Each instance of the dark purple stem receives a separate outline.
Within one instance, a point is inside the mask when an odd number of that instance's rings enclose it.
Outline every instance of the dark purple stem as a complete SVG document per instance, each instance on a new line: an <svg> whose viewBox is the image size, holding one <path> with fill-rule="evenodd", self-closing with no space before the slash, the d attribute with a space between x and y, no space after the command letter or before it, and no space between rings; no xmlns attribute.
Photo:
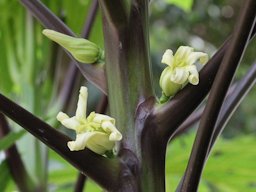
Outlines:
<svg viewBox="0 0 256 192"><path fill-rule="evenodd" d="M192 113L177 129L174 134L172 138L172 139L175 138L185 132L190 128L192 127L192 125L199 121L203 113L205 106L203 106L201 107L197 110ZM237 85L237 83L234 83L228 91L227 96L228 98L233 96L232 95L232 94Z"/></svg>
<svg viewBox="0 0 256 192"><path fill-rule="evenodd" d="M120 164L118 160L114 158L110 160L91 151L87 149L80 151L74 152L70 151L66 143L72 139L64 135L41 120L32 114L0 94L0 110L6 115L43 142L59 154L65 159L82 172L90 177L101 186L107 190L111 190L117 186L118 182L118 177L120 169Z"/></svg>
<svg viewBox="0 0 256 192"><path fill-rule="evenodd" d="M84 191L83 188L84 190L85 183L87 179L87 178L84 174L80 173L79 172L75 186L74 192L80 192Z"/></svg>
<svg viewBox="0 0 256 192"><path fill-rule="evenodd" d="M249 41L250 36L252 32L253 27L255 23L256 7L256 0L247 0L244 5L237 25L232 39L230 45L230 47L227 51L216 77L205 109L204 114L201 120L200 124L195 141L193 147L189 161L182 184L180 191L185 192L191 191L192 192L196 192L197 190L203 168L206 160L209 147L211 143L211 139L221 107L230 84L234 75L236 69L243 55L245 49Z"/></svg>
<svg viewBox="0 0 256 192"><path fill-rule="evenodd" d="M129 2L126 0L99 0L102 10L104 10L104 14L110 24L118 28L123 27L128 21L130 9L130 6L125 2Z"/></svg>
<svg viewBox="0 0 256 192"><path fill-rule="evenodd" d="M209 153L218 137L222 132L226 124L229 120L236 109L250 90L255 84L256 80L256 64L253 64L246 76L243 78L235 88L234 92L232 94L227 100L224 105L221 109L220 115L219 115L217 123L214 129L214 133L212 139L209 151L208 153Z"/></svg>
<svg viewBox="0 0 256 192"><path fill-rule="evenodd" d="M60 99L63 112L68 107L70 98L71 98L77 79L77 77L80 75L76 66L75 68L74 61L71 61L70 65L69 66L65 80L63 84L63 86L60 92ZM90 10L87 16L86 22L83 29L82 36L83 38L88 39L91 31L97 14L98 8L98 4L97 0L94 0L89 10Z"/></svg>
<svg viewBox="0 0 256 192"><path fill-rule="evenodd" d="M50 29L57 30L60 32L64 33L71 36L75 36L75 35L70 28L65 25L61 19L60 19L45 6L41 1L37 0L20 0L23 5L41 22L44 26Z"/></svg>
<svg viewBox="0 0 256 192"><path fill-rule="evenodd" d="M6 156L8 165L10 169L11 174L18 188L21 192L32 192L36 189L34 184L29 175L24 165L20 155L15 144L5 151ZM11 130L6 119L2 113L0 111L0 138L1 138L7 135L11 132Z"/></svg>
<svg viewBox="0 0 256 192"><path fill-rule="evenodd" d="M208 157L210 153L216 140L223 130L227 122L232 114L252 87L255 83L256 73L256 64L254 64L249 70L249 71L242 80L235 84L230 88L230 95L229 93L227 100L226 98L225 104L221 109L220 116L214 129L215 129L210 148L207 155ZM183 177L177 189L177 191L179 191L181 187L182 180L185 178ZM176 133L175 133L174 137L179 136L179 132L178 132ZM201 113L199 119L202 115ZM200 114L195 114L198 115Z"/></svg>

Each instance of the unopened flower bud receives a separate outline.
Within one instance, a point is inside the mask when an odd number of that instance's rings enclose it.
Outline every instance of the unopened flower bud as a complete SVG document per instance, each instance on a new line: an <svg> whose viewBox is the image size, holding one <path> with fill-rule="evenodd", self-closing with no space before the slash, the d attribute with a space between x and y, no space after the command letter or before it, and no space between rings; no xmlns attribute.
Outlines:
<svg viewBox="0 0 256 192"><path fill-rule="evenodd" d="M57 32L53 30L45 29L44 31L43 29L43 34L53 41L57 43L67 50L76 60L82 63L86 63L89 64L94 63L100 61L104 59L104 51L99 48L96 44L86 39L73 37Z"/></svg>

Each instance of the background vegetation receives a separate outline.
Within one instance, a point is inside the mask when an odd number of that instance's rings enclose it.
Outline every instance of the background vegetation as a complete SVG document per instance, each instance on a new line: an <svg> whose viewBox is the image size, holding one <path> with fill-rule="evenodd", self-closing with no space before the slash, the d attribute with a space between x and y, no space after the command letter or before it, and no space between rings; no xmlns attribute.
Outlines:
<svg viewBox="0 0 256 192"><path fill-rule="evenodd" d="M61 99L61 87L69 80L67 75L70 61L61 48L49 41L41 35L42 27L16 0L0 0L0 92L17 102L34 114L56 127L61 127L56 123L55 116L62 106ZM150 38L153 66L153 71L155 79L155 88L159 94L158 79L164 66L160 63L161 57L165 49L170 48L174 50L181 45L189 45L212 55L230 33L236 20L237 14L242 2L233 0L224 0L190 1L164 0L160 1L152 0L150 8L151 17ZM199 191L205 192L212 191L229 192L244 191L251 192L256 191L256 166L255 161L256 157L255 120L256 109L254 103L256 96L256 92L254 88L246 98L235 114L226 128L221 139L219 139L206 167ZM12 135L13 140L17 139L19 151L31 176L35 183L47 183L48 191L72 191L78 172L54 152L49 150L28 133L23 132L16 124L9 122L16 133ZM168 149L167 156L166 176L167 191L173 191L184 171L194 136L194 130L192 129L173 141ZM80 37L91 1L85 0L72 1L68 0L42 0L46 5L65 22ZM89 86L90 92L90 107L92 111L99 99L99 91L93 86L84 81L78 73L74 86L74 90L70 97L69 104L67 108L69 112L73 113L79 88L81 84ZM0 151L0 187L7 192L15 190L16 188L4 159L3 151ZM237 73L236 80L241 77L255 60L256 41L253 40ZM100 14L98 15L89 39L103 47L103 39ZM86 191L102 191L94 184L89 181L86 185ZM0 150L5 149L8 144L6 140L0 139Z"/></svg>

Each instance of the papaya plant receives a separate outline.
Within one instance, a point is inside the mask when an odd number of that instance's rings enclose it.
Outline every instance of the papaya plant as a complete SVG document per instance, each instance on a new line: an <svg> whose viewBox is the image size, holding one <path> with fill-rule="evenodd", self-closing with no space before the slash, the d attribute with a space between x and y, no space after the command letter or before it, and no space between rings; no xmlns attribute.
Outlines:
<svg viewBox="0 0 256 192"><path fill-rule="evenodd" d="M22 160L19 156L15 145L8 149L18 138L22 137L23 131L14 134L10 133L10 129L6 117L10 118L48 147L54 150L68 162L78 169L80 173L76 191L81 191L86 177L90 178L106 191L139 191L150 192L166 190L165 170L167 146L179 133L188 128L181 123L193 123L193 113L196 109L209 94L204 110L200 114L201 118L186 170L177 187L176 192L189 192L198 191L198 187L204 167L216 140L223 130L227 122L244 97L255 83L256 71L256 65L253 63L248 73L235 85L235 89L225 98L236 70L243 56L248 45L255 35L256 1L252 0L246 0L241 10L232 34L210 59L205 53L187 46L180 46L174 55L172 50L167 50L164 54L161 62L167 65L159 78L159 82L162 89L162 96L156 94L153 86L149 39L149 0L105 0L93 1L82 36L84 38L77 38L72 30L46 6L38 0L19 0L24 6L46 28L43 32L47 37L61 45L72 61L66 77L62 84L60 99L54 99L56 107L53 113L47 112L56 117L66 127L76 132L76 139L72 139L55 128L57 122L42 120L1 93L0 98L0 125L2 137L9 137L12 142L4 148L8 157L11 173L20 191L47 191L45 183L41 186L32 180L27 172ZM81 87L76 111L74 116L70 117L64 112L68 111L68 105L72 104L71 97L75 97L74 87L82 83L75 81L81 77L79 74L102 92L102 99L94 113L86 114L88 91L86 87ZM95 43L87 40L98 8L101 12L104 40L104 50ZM30 59L24 73L35 65ZM19 76L14 70L12 78L18 82L22 77L15 79ZM205 65L199 72L198 63ZM34 73L25 81L30 83ZM28 50L35 50L30 47L28 42ZM41 95L36 95L38 100ZM106 116L107 106L109 110ZM43 175L42 171L38 173Z"/></svg>

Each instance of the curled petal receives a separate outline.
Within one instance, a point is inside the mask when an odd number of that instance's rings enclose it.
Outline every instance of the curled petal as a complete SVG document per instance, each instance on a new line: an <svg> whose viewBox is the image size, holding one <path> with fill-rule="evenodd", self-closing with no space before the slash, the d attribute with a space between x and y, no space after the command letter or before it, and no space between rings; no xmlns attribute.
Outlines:
<svg viewBox="0 0 256 192"><path fill-rule="evenodd" d="M173 62L174 59L172 50L168 49L167 49L162 57L161 63L168 64L166 65L172 66Z"/></svg>
<svg viewBox="0 0 256 192"><path fill-rule="evenodd" d="M92 122L94 118L96 115L96 113L95 112L91 112L87 118L88 123L89 122Z"/></svg>
<svg viewBox="0 0 256 192"><path fill-rule="evenodd" d="M107 134L99 132L85 132L87 133L78 134L75 141L72 141L68 142L68 146L71 151L75 151L82 150L86 147L87 148L98 154L103 154L107 151L112 149L113 148L115 143L113 141L109 141L108 136Z"/></svg>
<svg viewBox="0 0 256 192"><path fill-rule="evenodd" d="M93 119L94 122L102 124L100 123L103 123L103 121L108 121L112 123L114 126L115 124L115 119L110 117L107 115L106 115L95 113L95 115Z"/></svg>
<svg viewBox="0 0 256 192"><path fill-rule="evenodd" d="M79 129L80 123L76 118L77 117L73 117L71 118L65 119L61 121L62 125L66 126L65 127L76 131L79 132L78 127Z"/></svg>
<svg viewBox="0 0 256 192"><path fill-rule="evenodd" d="M120 141L122 139L122 135L110 121L104 121L102 124L102 126L103 130L107 132L108 133L110 133L109 138L110 141Z"/></svg>
<svg viewBox="0 0 256 192"><path fill-rule="evenodd" d="M189 72L185 69L187 68L175 68L172 75L170 76L170 80L174 82L175 83L179 84L183 84L187 81L189 74Z"/></svg>
<svg viewBox="0 0 256 192"><path fill-rule="evenodd" d="M88 91L86 87L82 86L80 89L79 99L78 100L76 113L76 117L79 119L85 119L86 117L87 100L88 95Z"/></svg>
<svg viewBox="0 0 256 192"><path fill-rule="evenodd" d="M76 140L75 141L71 141L67 143L68 146L71 151L76 151L83 150L85 148L87 140L88 140L90 136L93 132L87 132L89 133L79 134L76 136Z"/></svg>
<svg viewBox="0 0 256 192"><path fill-rule="evenodd" d="M199 76L193 75L191 74L188 79L191 84L196 85L199 83Z"/></svg>
<svg viewBox="0 0 256 192"><path fill-rule="evenodd" d="M186 46L180 46L176 52L174 56L175 58L175 62L179 63L180 60L184 60L185 59L192 53L194 49L192 47Z"/></svg>
<svg viewBox="0 0 256 192"><path fill-rule="evenodd" d="M170 96L172 96L178 92L182 86L183 85L175 83L170 80L170 75L172 72L171 68L170 67L166 67L168 68L165 68L161 75L159 83L161 88L162 88L164 94L169 97Z"/></svg>
<svg viewBox="0 0 256 192"><path fill-rule="evenodd" d="M190 65L192 66L188 66L187 69L188 70L190 74L188 78L188 79L191 84L196 85L199 83L199 74L197 70L195 65Z"/></svg>
<svg viewBox="0 0 256 192"><path fill-rule="evenodd" d="M200 64L204 65L205 64L207 63L208 59L209 59L207 54L202 52L192 52L187 58L187 65L192 65L199 60Z"/></svg>
<svg viewBox="0 0 256 192"><path fill-rule="evenodd" d="M62 112L59 112L56 118L57 118L57 120L61 122L66 119L67 119L71 118L66 114Z"/></svg>

